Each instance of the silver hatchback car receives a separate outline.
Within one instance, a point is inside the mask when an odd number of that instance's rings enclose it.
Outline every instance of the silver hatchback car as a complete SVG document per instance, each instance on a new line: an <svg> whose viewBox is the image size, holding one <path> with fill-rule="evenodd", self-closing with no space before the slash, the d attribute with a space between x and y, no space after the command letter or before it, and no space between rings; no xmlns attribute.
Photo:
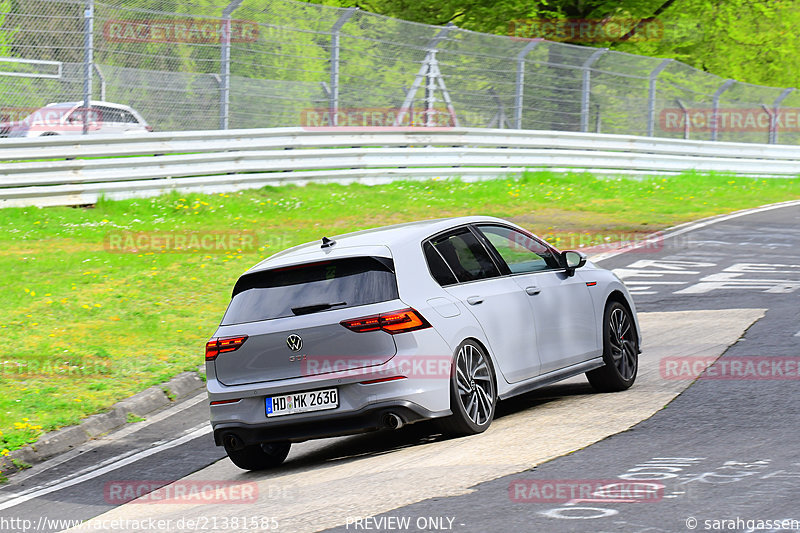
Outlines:
<svg viewBox="0 0 800 533"><path fill-rule="evenodd" d="M252 471L276 466L286 458L292 442L392 428L436 418L444 431L459 436L485 431L494 417L496 402L584 372L598 391L620 391L632 386L637 374L640 334L634 304L625 286L612 272L596 267L577 251L561 252L515 224L492 217L465 217L403 224L348 234L301 245L271 256L244 273L234 285L232 298L216 333L206 346L207 383L214 438L237 466Z"/></svg>

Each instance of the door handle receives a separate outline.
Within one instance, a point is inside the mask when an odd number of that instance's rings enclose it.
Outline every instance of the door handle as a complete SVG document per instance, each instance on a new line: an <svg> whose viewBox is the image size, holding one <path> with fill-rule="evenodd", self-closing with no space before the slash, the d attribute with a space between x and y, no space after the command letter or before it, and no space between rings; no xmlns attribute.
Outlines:
<svg viewBox="0 0 800 533"><path fill-rule="evenodd" d="M472 296L467 298L467 302L471 305L477 305L483 302L483 298L479 296Z"/></svg>
<svg viewBox="0 0 800 533"><path fill-rule="evenodd" d="M541 291L540 287L534 286L530 286L525 288L526 293L531 296L539 294Z"/></svg>

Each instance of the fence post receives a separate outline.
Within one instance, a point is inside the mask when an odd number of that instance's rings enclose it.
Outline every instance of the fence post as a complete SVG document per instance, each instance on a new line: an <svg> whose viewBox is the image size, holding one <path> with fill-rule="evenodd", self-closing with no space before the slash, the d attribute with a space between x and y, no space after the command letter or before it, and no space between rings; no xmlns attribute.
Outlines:
<svg viewBox="0 0 800 533"><path fill-rule="evenodd" d="M84 62L83 119L83 135L87 134L89 125L89 111L91 106L92 86L93 46L94 16L94 0L86 0L84 15Z"/></svg>
<svg viewBox="0 0 800 533"><path fill-rule="evenodd" d="M100 81L100 100L105 101L106 99L106 80L105 76L99 66L95 62L92 66L94 71L97 75Z"/></svg>
<svg viewBox="0 0 800 533"><path fill-rule="evenodd" d="M682 111L684 116L684 139L688 140L690 137L690 119L688 110L685 106L680 99L676 99L675 101Z"/></svg>
<svg viewBox="0 0 800 533"><path fill-rule="evenodd" d="M595 133L601 133L601 116L599 103L594 105L595 109Z"/></svg>
<svg viewBox="0 0 800 533"><path fill-rule="evenodd" d="M785 88L773 103L773 112L770 116L769 144L776 144L778 139L777 122L779 114L779 107L782 102L789 94L795 90L795 88Z"/></svg>
<svg viewBox="0 0 800 533"><path fill-rule="evenodd" d="M220 130L226 130L229 126L230 85L230 55L231 33L231 14L239 7L243 0L231 0L227 7L222 12L223 19L221 37L221 42L220 77L221 81L220 102Z"/></svg>
<svg viewBox="0 0 800 533"><path fill-rule="evenodd" d="M354 7L347 9L336 21L331 30L331 47L329 105L331 116L331 124L335 126L337 123L339 92L339 76L340 54L340 30L344 25L352 16L358 8Z"/></svg>
<svg viewBox="0 0 800 533"><path fill-rule="evenodd" d="M541 42L542 38L536 38L528 43L516 56L517 64L516 82L514 106L515 112L515 129L522 129L523 92L525 63L525 58L529 52Z"/></svg>
<svg viewBox="0 0 800 533"><path fill-rule="evenodd" d="M736 81L732 79L727 79L719 89L714 93L713 98L711 122L711 140L716 142L718 135L718 119L719 101L721 94L727 90Z"/></svg>
<svg viewBox="0 0 800 533"><path fill-rule="evenodd" d="M596 51L584 62L581 68L583 69L581 103L581 132L588 132L589 116L590 92L591 85L590 78L590 67L604 54L608 51L608 48L604 48Z"/></svg>
<svg viewBox="0 0 800 533"><path fill-rule="evenodd" d="M664 59L649 75L648 109L647 130L647 135L652 137L654 134L655 108L656 90L656 80L659 74L674 60L672 59Z"/></svg>

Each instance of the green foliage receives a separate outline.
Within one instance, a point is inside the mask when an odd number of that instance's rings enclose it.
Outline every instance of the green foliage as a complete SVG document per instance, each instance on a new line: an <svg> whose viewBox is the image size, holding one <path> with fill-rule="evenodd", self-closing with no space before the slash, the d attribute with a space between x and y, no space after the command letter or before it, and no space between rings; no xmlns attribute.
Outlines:
<svg viewBox="0 0 800 533"><path fill-rule="evenodd" d="M145 421L146 419L135 414L136 413L128 412L126 418L127 423L133 423Z"/></svg>
<svg viewBox="0 0 800 533"><path fill-rule="evenodd" d="M655 17L664 27L663 37L657 40L631 39L624 42L598 42L584 43L592 46L604 46L616 50L656 57L670 57L725 78L731 78L756 84L788 87L797 85L800 71L796 58L800 52L800 42L795 37L800 24L800 10L795 0L620 0L613 2L602 0L342 0L326 2L344 7L354 5L379 14L430 24L444 24L451 21L464 29L508 35L512 21L535 18L602 19L608 17L637 20Z"/></svg>

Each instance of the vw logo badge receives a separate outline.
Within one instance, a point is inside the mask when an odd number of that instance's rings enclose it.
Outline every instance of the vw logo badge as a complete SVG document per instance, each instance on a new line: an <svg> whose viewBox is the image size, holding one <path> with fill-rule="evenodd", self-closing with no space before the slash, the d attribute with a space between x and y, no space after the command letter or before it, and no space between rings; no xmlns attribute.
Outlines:
<svg viewBox="0 0 800 533"><path fill-rule="evenodd" d="M286 343L289 349L296 352L302 349L303 342L301 337L296 334L292 334L287 337Z"/></svg>

